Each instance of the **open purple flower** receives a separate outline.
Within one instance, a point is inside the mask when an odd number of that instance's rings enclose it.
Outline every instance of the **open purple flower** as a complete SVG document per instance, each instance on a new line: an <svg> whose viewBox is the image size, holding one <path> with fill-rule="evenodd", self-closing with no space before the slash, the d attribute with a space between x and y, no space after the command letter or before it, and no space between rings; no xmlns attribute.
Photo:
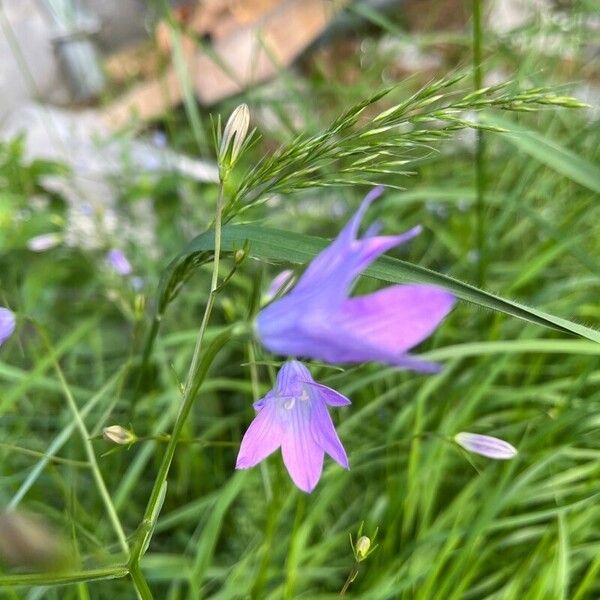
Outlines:
<svg viewBox="0 0 600 600"><path fill-rule="evenodd" d="M275 388L253 405L258 413L243 437L236 464L237 469L251 468L281 447L283 461L295 485L309 494L320 480L325 452L345 469L349 469L347 456L334 428L327 406L345 406L351 403L347 398L329 387L316 383L307 368L300 362L293 360L285 363L279 371Z"/></svg>
<svg viewBox="0 0 600 600"><path fill-rule="evenodd" d="M4 307L0 307L0 346L11 336L15 329L16 321L14 313L10 310Z"/></svg>
<svg viewBox="0 0 600 600"><path fill-rule="evenodd" d="M441 289L426 285L394 285L365 296L349 297L352 285L358 275L386 251L413 238L421 231L418 226L398 236L378 236L379 225L369 227L362 239L358 239L358 229L368 206L382 193L382 188L375 188L366 197L358 210L334 241L312 261L291 291L261 310L257 319L257 333L263 344L273 353L308 357L332 363L377 361L421 371L430 372L438 370L438 365L421 360L405 353L430 335L452 308L455 297Z"/></svg>

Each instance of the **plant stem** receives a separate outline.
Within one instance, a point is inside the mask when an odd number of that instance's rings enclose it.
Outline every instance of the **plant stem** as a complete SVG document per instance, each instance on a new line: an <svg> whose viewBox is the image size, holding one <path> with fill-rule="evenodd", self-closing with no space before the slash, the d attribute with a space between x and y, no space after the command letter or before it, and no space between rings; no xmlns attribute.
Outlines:
<svg viewBox="0 0 600 600"><path fill-rule="evenodd" d="M256 363L256 353L252 341L249 341L247 346L248 350L250 372L252 389L253 401L255 404L260 398L258 371ZM273 494L272 487L268 470L264 461L261 461L260 466L261 476L265 493L266 502L270 504L273 499Z"/></svg>
<svg viewBox="0 0 600 600"><path fill-rule="evenodd" d="M476 223L477 275L478 286L482 286L485 282L487 257L486 253L485 234L484 211L485 207L484 194L485 175L484 170L484 132L477 128L476 137L475 177L476 191ZM473 51L473 77L474 89L479 91L483 86L482 49L482 0L473 0L473 13L472 17L473 23L472 35Z"/></svg>
<svg viewBox="0 0 600 600"><path fill-rule="evenodd" d="M112 579L125 577L129 572L127 566L120 565L109 567L65 573L28 573L12 575L0 575L0 587L33 586L43 586L62 585L108 579Z"/></svg>
<svg viewBox="0 0 600 600"><path fill-rule="evenodd" d="M217 291L221 244L221 230L224 190L224 182L221 180L218 197L215 220L215 240L213 268L210 291L194 350L187 377L180 408L152 490L136 540L131 554L130 567L132 578L139 596L144 600L152 598L152 594L142 575L139 563L150 542L166 490L166 482L175 453L176 447L193 404L198 389L215 355L230 337L230 330L225 331L215 338L207 349L202 361L200 359L204 337L214 304Z"/></svg>
<svg viewBox="0 0 600 600"><path fill-rule="evenodd" d="M339 594L339 598L344 597L350 585L356 578L358 574L358 563L355 563L346 580Z"/></svg>
<svg viewBox="0 0 600 600"><path fill-rule="evenodd" d="M109 493L107 489L96 459L95 453L90 438L90 434L87 428L71 392L58 361L54 358L54 367L59 379L69 406L72 412L84 446L89 464L91 469L99 492L101 496L110 520L116 533L120 546L126 557L129 557L129 546L125 534ZM42 336L51 352L52 348L45 332L41 332Z"/></svg>
<svg viewBox="0 0 600 600"><path fill-rule="evenodd" d="M197 369L201 351L204 336L215 300L218 283L218 276L221 248L221 238L222 218L224 191L224 183L222 180L220 183L216 209L215 224L215 234L213 267L210 292L198 335L196 341L191 363L189 368L185 391L187 392L192 383L194 374Z"/></svg>
<svg viewBox="0 0 600 600"><path fill-rule="evenodd" d="M138 596L141 600L152 600L153 596L151 591L138 563L130 565L129 573L132 580L136 589Z"/></svg>

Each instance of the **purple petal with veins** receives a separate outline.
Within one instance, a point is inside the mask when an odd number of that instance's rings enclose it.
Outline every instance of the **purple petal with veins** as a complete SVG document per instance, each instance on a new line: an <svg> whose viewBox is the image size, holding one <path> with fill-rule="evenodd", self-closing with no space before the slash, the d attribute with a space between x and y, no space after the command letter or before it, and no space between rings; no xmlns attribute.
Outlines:
<svg viewBox="0 0 600 600"><path fill-rule="evenodd" d="M236 469L252 468L280 447L285 466L297 488L309 493L314 489L322 474L324 455L328 455L345 469L349 468L347 456L336 432L326 405L341 406L350 404L349 400L334 390L315 382L307 368L299 362L293 360L285 363L279 371L275 388L255 404L257 414L243 437L237 459Z"/></svg>
<svg viewBox="0 0 600 600"><path fill-rule="evenodd" d="M257 334L267 349L277 354L308 357L332 363L353 363L375 361L424 372L436 372L440 366L407 354L409 350L431 335L454 306L455 298L442 289L426 285L395 285L365 296L349 297L354 280L384 252L411 239L420 233L420 226L396 236L378 236L379 225L371 226L362 238L358 238L360 223L369 206L381 193L381 188L375 188L365 199L358 210L333 242L314 258L293 288L287 293L264 308L257 317Z"/></svg>

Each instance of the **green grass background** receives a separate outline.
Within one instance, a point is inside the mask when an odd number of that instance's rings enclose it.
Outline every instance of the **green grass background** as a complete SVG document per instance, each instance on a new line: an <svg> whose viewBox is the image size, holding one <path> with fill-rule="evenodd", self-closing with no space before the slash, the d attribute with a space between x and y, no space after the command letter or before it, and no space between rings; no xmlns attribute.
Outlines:
<svg viewBox="0 0 600 600"><path fill-rule="evenodd" d="M238 443L253 415L251 402L270 387L274 371L270 357L252 343L233 341L219 354L197 398L175 458L162 511L142 567L157 598L335 599L354 563L349 538L363 522L367 535L379 528L377 550L362 564L347 597L366 599L472 600L578 600L600 598L600 352L597 345L462 302L420 351L445 362L443 373L429 377L371 364L342 369L313 365L314 377L348 395L354 404L333 414L352 467L347 473L327 459L323 480L311 496L295 490L277 454L249 473L233 471ZM209 287L210 267L199 268L166 312L150 365L137 391L136 374L155 290L162 271L186 241L208 227L214 211L216 189L171 177L123 181L122 212L127 215L140 197L152 198L159 243L153 255L130 245L128 255L147 285L140 294L102 268L103 254L60 247L35 256L23 248L25 241L40 229L65 217L63 201L45 191L38 178L54 165L25 163L17 141L0 149L0 302L19 311L18 334L0 350L0 504L42 514L69 542L75 566L65 574L23 574L4 566L0 572L0 598L135 598L129 578L101 579L123 561L118 529L130 540L142 515L165 443L151 440L115 450L98 436L104 426L118 423L146 437L170 432ZM485 133L485 289L570 320L597 328L600 315L600 226L597 111L554 109L523 115L490 113L484 117L517 133ZM388 181L406 190L389 190L370 213L385 222L385 232L398 232L421 222L426 232L395 256L477 284L475 153L467 135L458 134L412 165L414 176L392 176ZM274 101L257 89L212 110L225 116L242 99L252 108L268 106L280 122L243 157L246 167L296 133L291 115L301 115L310 134L322 130L342 111L378 89L389 57L367 44L361 67L358 56L344 58L344 68L360 73L352 83L323 76L318 58L304 63L301 79L284 74L285 96ZM501 70L521 86L561 86L575 96L592 73L585 54L592 39L585 21L598 5L577 1L561 27L535 22L511 36L484 35L484 71ZM334 187L293 193L249 211L242 218L295 232L333 237L366 189ZM268 281L282 265L248 259L218 297L208 337L246 316L252 290ZM495 462L462 453L446 439L463 430L502 436L520 449L514 461ZM169 142L184 150L210 155L207 115L198 112L193 136L187 109L166 116ZM568 68L533 43L542 29L556 35L574 63ZM377 17L388 34L429 47L444 40L442 36L409 36L397 22ZM47 209L14 226L14 216L27 208L33 194L49 199ZM470 61L471 35L451 34L461 65ZM399 82L398 97L405 97L426 82L418 74ZM78 571L84 581L66 586L36 586ZM382 33L374 29L360 34L372 42ZM233 263L226 256L221 272L225 276Z"/></svg>

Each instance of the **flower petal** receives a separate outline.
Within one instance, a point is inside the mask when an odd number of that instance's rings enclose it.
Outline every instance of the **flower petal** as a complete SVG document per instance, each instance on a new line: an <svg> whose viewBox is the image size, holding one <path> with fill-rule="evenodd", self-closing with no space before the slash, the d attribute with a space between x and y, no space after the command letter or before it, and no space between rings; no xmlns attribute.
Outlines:
<svg viewBox="0 0 600 600"><path fill-rule="evenodd" d="M0 346L11 336L15 329L16 325L16 321L14 313L10 310L4 307L0 307Z"/></svg>
<svg viewBox="0 0 600 600"><path fill-rule="evenodd" d="M277 417L276 406L272 403L265 403L260 410L250 425L242 440L236 463L236 469L245 469L253 467L272 453L281 445L282 437L282 429Z"/></svg>
<svg viewBox="0 0 600 600"><path fill-rule="evenodd" d="M290 360L285 362L277 374L276 388L278 396L283 396L300 395L302 392L302 386L301 384L303 380L313 380L310 372L302 363L296 360Z"/></svg>
<svg viewBox="0 0 600 600"><path fill-rule="evenodd" d="M417 344L431 334L454 305L454 297L443 290L434 287L414 285L392 286L369 295L346 300L339 310L315 312L297 321L307 333L296 335L289 343L302 355L333 363L378 361L418 371L435 373L441 369L437 364L406 354L406 350ZM308 316L313 319L309 323Z"/></svg>
<svg viewBox="0 0 600 600"><path fill-rule="evenodd" d="M330 416L324 403L317 401L314 402L311 424L311 429L315 442L334 460L345 469L349 469L348 459L344 448L338 436Z"/></svg>
<svg viewBox="0 0 600 600"><path fill-rule="evenodd" d="M312 491L321 477L324 455L323 449L316 443L310 430L310 417L305 411L297 410L289 410L290 422L282 441L282 455L284 463L293 481L298 488L308 493Z"/></svg>
<svg viewBox="0 0 600 600"><path fill-rule="evenodd" d="M360 225L370 205L384 193L384 186L376 186L368 193L362 201L358 209L340 233L338 239L355 240L358 236Z"/></svg>
<svg viewBox="0 0 600 600"><path fill-rule="evenodd" d="M388 250L410 240L421 232L421 227L417 226L401 234L394 236L373 236L360 240L356 240L349 244L342 244L338 238L312 261L290 293L300 296L317 292L321 298L326 298L328 304L334 304L343 300L346 296L352 283L371 263Z"/></svg>
<svg viewBox="0 0 600 600"><path fill-rule="evenodd" d="M351 404L350 400L342 394L331 388L313 381L304 381L304 383L310 386L319 392L319 394L322 400L331 406L347 406Z"/></svg>
<svg viewBox="0 0 600 600"><path fill-rule="evenodd" d="M355 277L380 255L395 246L404 243L422 231L420 227L416 227L398 236L374 236L379 227L378 223L371 226L367 231L363 240L358 239L359 228L363 218L371 203L383 193L383 187L379 186L369 192L362 202L359 208L333 242L316 257L311 262L294 288L294 293L310 292L314 285L322 286L329 279L330 288L338 293L338 298L342 298Z"/></svg>
<svg viewBox="0 0 600 600"><path fill-rule="evenodd" d="M436 287L421 285L396 285L371 294L350 299L345 302L341 310L340 321L355 336L377 346L384 351L398 354L402 353L418 344L430 335L453 307L455 300L453 296L445 291Z"/></svg>
<svg viewBox="0 0 600 600"><path fill-rule="evenodd" d="M443 367L437 363L422 359L409 354L402 354L398 355L391 355L386 359L383 358L379 360L402 368L424 373L430 373L432 374L442 372Z"/></svg>

